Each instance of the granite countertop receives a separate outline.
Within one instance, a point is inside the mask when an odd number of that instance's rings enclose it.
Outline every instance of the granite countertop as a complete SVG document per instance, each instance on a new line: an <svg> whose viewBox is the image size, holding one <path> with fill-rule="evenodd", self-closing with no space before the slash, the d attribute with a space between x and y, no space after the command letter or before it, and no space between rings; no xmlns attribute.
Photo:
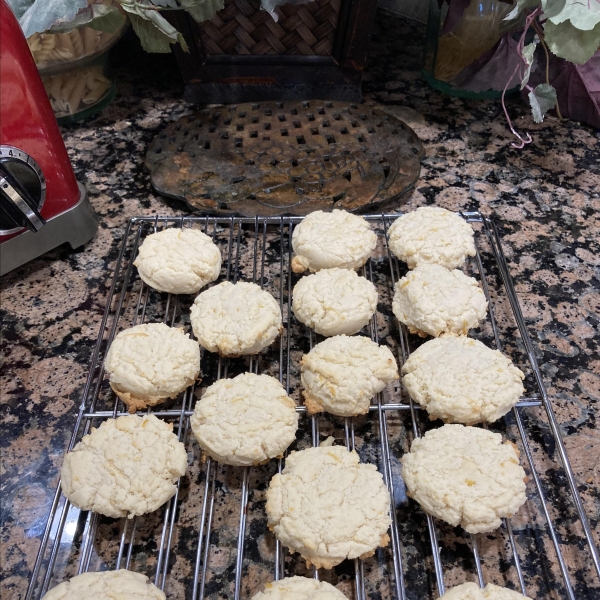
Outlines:
<svg viewBox="0 0 600 600"><path fill-rule="evenodd" d="M597 543L600 512L600 436L596 428L596 412L600 394L600 141L597 132L584 125L552 118L537 126L517 99L508 101L517 128L531 132L535 142L520 151L513 148L499 102L453 99L435 92L420 80L419 69L425 28L379 12L363 88L365 99L384 104L389 112L405 120L421 138L426 149L420 180L405 209L434 204L452 210L479 210L485 215L493 215L499 224L509 265L539 360ZM146 147L158 131L190 109L182 100L182 90L172 56L140 57L119 56L116 72L119 91L116 101L99 116L62 130L79 181L85 184L101 224L95 239L78 251L62 247L5 276L1 282L3 322L2 331L2 541L1 556L4 573L0 593L4 599L23 599L54 491L64 451L69 442L107 294L109 278L123 237L127 217L142 215L180 215L183 206L153 194L143 162ZM578 531L571 529L557 506L560 534L578 598L600 597L600 584L589 566L589 558L577 553ZM541 409L533 408L529 417L539 433L540 446L554 459L554 450ZM563 489L564 481L555 466L549 465L544 476ZM446 584L460 582L450 570ZM564 598L558 590L543 597Z"/></svg>

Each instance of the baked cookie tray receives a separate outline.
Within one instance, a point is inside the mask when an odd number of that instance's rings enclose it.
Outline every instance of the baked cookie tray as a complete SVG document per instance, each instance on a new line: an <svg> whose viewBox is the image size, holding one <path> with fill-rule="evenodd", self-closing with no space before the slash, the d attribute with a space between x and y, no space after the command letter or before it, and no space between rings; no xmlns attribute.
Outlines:
<svg viewBox="0 0 600 600"><path fill-rule="evenodd" d="M77 509L63 498L59 484L41 542L26 600L37 599L61 581L86 571L125 568L144 573L173 600L224 599L249 599L270 580L293 575L316 577L334 584L352 600L437 598L446 588L468 581L504 585L536 599L600 598L600 560L542 376L508 268L495 222L475 211L461 214L474 227L478 253L464 269L480 281L490 306L487 321L469 335L505 352L526 374L526 397L504 418L489 427L517 444L528 477L526 505L495 532L472 536L426 515L406 494L398 462L416 436L442 423L429 421L425 412L411 402L398 381L375 398L367 415L346 419L326 414L307 416L301 401L299 365L301 356L322 339L296 320L291 310L291 293L299 277L290 269L292 231L302 218L136 217L127 223L69 449L104 420L128 413L112 392L103 369L104 356L116 332L142 322L163 322L190 331L189 308L195 298L158 293L141 282L133 265L139 245L148 234L166 227L196 227L211 235L222 252L223 264L219 281L255 281L279 300L285 325L279 340L255 357L225 359L203 350L200 381L170 404L152 408L154 415L170 422L188 450L188 474L178 482L176 495L159 510L135 519L113 519ZM226 466L204 459L190 429L189 420L195 401L213 381L247 371L270 374L283 382L301 414L297 438L288 451L319 444L329 436L359 453L361 460L378 465L394 503L390 544L365 560L345 561L333 570L306 568L305 561L279 544L267 527L264 495L272 475L283 468L285 459L250 468ZM392 348L400 366L423 340L408 333L394 318L390 307L394 284L407 270L390 253L385 242L389 226L398 215L368 215L379 238L375 255L360 272L378 286L379 310L362 334Z"/></svg>

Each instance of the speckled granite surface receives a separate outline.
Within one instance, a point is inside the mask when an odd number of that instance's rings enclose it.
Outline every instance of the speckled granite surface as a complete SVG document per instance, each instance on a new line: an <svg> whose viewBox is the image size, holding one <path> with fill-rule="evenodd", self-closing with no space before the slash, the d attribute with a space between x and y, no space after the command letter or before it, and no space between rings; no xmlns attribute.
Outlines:
<svg viewBox="0 0 600 600"><path fill-rule="evenodd" d="M600 391L599 329L600 325L600 148L598 133L579 124L550 120L537 126L515 100L509 106L518 127L531 131L536 142L522 151L512 150L499 103L453 100L429 89L419 78L419 59L424 29L380 13L364 85L365 98L386 104L390 112L405 119L421 137L426 149L420 183L406 208L435 204L452 210L477 209L498 219L511 270L584 501L597 541L600 516L600 435L595 425ZM100 117L63 130L78 179L86 185L101 224L96 238L82 250L58 249L2 278L2 488L2 598L23 599L52 498L63 451L69 441L106 298L109 273L115 262L128 216L181 213L180 205L153 196L142 162L147 144L163 126L189 109L180 99L182 91L168 56L144 70L127 64L118 66L119 98ZM588 556L578 551L581 541L570 510L555 491L549 492L577 598L600 598L600 584L590 569ZM536 598L567 598L560 584L551 547L537 535L535 526L525 537L547 551L547 562L527 562L525 576ZM541 409L528 409L528 422L534 433L536 456L545 481L564 490L564 479L553 461L555 452ZM464 580L464 570L474 573L466 538L445 528L447 586ZM424 562L410 554L407 563L420 577L407 596L413 600L434 593L433 579L422 574ZM249 518L250 557L270 554L272 542L260 533L261 518ZM220 495L216 503L226 527L220 541L235 544L235 516ZM174 564L178 579L166 587L172 598L190 597L184 566ZM174 544L182 545L197 525L197 504L191 503ZM489 577L499 582L515 580L508 560L489 561ZM398 510L406 536L423 536L423 519L412 522L404 506ZM139 548L136 564L152 573L152 547ZM252 506L264 507L264 492L251 471ZM237 477L224 471L218 493L240 489ZM227 581L229 556L214 568ZM100 540L110 536L111 520L101 521ZM483 535L480 543L484 557L495 542ZM231 588L209 589L217 597L229 597ZM350 569L335 574L344 590ZM525 533L528 513L513 526ZM374 585L370 597L386 596ZM150 517L142 529L154 527ZM265 573L249 574L264 581Z"/></svg>

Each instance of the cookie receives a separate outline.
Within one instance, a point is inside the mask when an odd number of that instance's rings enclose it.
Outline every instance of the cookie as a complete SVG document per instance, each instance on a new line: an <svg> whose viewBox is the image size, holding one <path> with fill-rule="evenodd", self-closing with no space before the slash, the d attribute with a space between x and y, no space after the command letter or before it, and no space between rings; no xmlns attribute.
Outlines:
<svg viewBox="0 0 600 600"><path fill-rule="evenodd" d="M399 376L396 362L389 348L379 345L364 336L334 336L314 346L312 350L301 358L301 380L304 388L303 393L307 409L310 414L324 411L340 416L348 417L368 413L371 399Z"/></svg>
<svg viewBox="0 0 600 600"><path fill-rule="evenodd" d="M509 359L500 352L489 348L479 341L462 336L445 336L427 342L414 351L402 368L403 383L410 397L426 409L431 419L439 418L447 422L472 424L484 421L494 422L508 412L519 400L524 393L523 380L525 376Z"/></svg>
<svg viewBox="0 0 600 600"><path fill-rule="evenodd" d="M261 464L272 458L281 456L294 439L298 425L298 417L293 400L289 398L280 382L270 376L245 373L231 379L222 379L210 385L196 405L191 420L192 430L200 446L208 456L224 464L236 466L248 466Z"/></svg>
<svg viewBox="0 0 600 600"><path fill-rule="evenodd" d="M300 273L306 270L315 271L326 268L336 268L357 269L365 264L372 254L376 246L377 236L369 224L364 218L342 210L336 209L330 212L318 211L309 214L303 220L293 231L292 240L293 249L296 255L292 261L293 272Z"/></svg>
<svg viewBox="0 0 600 600"><path fill-rule="evenodd" d="M93 428L65 457L61 472L62 491L73 505L83 510L89 510L114 518L142 515L156 510L175 494L177 480L185 474L187 466L187 456L184 445L172 431L172 425L150 415L140 416L130 415L104 421L97 429Z"/></svg>
<svg viewBox="0 0 600 600"><path fill-rule="evenodd" d="M266 508L269 526L281 543L289 548L291 552L299 552L308 564L320 568L331 568L348 558L364 558L373 555L376 548L387 545L389 541L388 531L390 524L390 495L375 465L359 463L357 452L349 452L341 446L311 448L298 452L293 452L287 457L284 470L272 478L266 495L267 499Z"/></svg>
<svg viewBox="0 0 600 600"><path fill-rule="evenodd" d="M177 294L196 294L204 286L218 278L221 266L221 253L210 237L197 229L185 228L168 228L150 235L144 239L134 263L142 280L151 287L159 291Z"/></svg>
<svg viewBox="0 0 600 600"><path fill-rule="evenodd" d="M352 270L333 268L321 270L314 274L300 279L293 291L293 311L297 319L320 334L327 336L355 334L368 324L377 307L378 295L374 285L369 281Z"/></svg>
<svg viewBox="0 0 600 600"><path fill-rule="evenodd" d="M212 352L217 352L224 356L234 357L255 354L271 344L282 331L282 317L279 303L268 293L255 284L246 282L224 282L201 293L196 299L191 309L191 321L194 333L200 345Z"/></svg>
<svg viewBox="0 0 600 600"><path fill-rule="evenodd" d="M344 594L332 585L326 582L304 577L295 576L293 577L288 577L266 584L264 592L259 592L252 597L252 600L348 600Z"/></svg>
<svg viewBox="0 0 600 600"><path fill-rule="evenodd" d="M458 270L451 271L439 265L431 264L424 264L417 267L397 282L392 304L393 311L398 320L406 325L410 332L424 337L428 334L435 337L447 333L455 335L466 335L471 328L476 328L485 317L487 312L487 301L482 290L477 281Z"/></svg>
<svg viewBox="0 0 600 600"><path fill-rule="evenodd" d="M120 598L131 600L166 600L166 594L150 582L148 578L144 575L123 569L113 571L91 572L79 574L68 581L63 582L49 591L43 596L42 600L113 600Z"/></svg>
<svg viewBox="0 0 600 600"><path fill-rule="evenodd" d="M438 207L420 207L416 211L405 214L395 220L388 231L389 241L389 247L393 254L406 263L410 269L425 263L433 263L452 269L463 266L467 256L476 256L472 227L462 217L448 210Z"/></svg>
<svg viewBox="0 0 600 600"><path fill-rule="evenodd" d="M507 441L503 443L501 435L479 428L454 424L428 431L423 438L414 440L410 452L402 456L402 475L409 495L419 503L425 511L454 526L460 525L469 533L489 532L500 526L502 518L513 516L526 500L525 472L519 463L519 454L515 445Z"/></svg>
<svg viewBox="0 0 600 600"><path fill-rule="evenodd" d="M470 582L451 588L439 600L530 600L532 599L518 592L492 584L488 584L482 589L475 583Z"/></svg>
<svg viewBox="0 0 600 600"><path fill-rule="evenodd" d="M174 398L188 387L193 384L200 372L200 354L198 344L180 329L170 327L162 323L151 323L132 327L119 333L112 342L105 360L105 368L110 377L110 385L117 395L128 406L131 413L160 403L169 398Z"/></svg>

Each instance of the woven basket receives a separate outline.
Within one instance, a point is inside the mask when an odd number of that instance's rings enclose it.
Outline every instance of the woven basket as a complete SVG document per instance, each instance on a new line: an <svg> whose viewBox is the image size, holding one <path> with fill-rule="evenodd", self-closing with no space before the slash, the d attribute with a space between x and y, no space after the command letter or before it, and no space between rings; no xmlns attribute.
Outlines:
<svg viewBox="0 0 600 600"><path fill-rule="evenodd" d="M224 7L209 21L198 24L184 11L172 11L165 14L186 40L191 52L184 52L176 46L175 50L184 82L186 100L193 104L256 102L267 100L303 100L314 98L356 102L361 100L361 80L377 4L377 0L316 0L297 6L286 4L276 8L277 20L260 8L260 0L225 0Z"/></svg>
<svg viewBox="0 0 600 600"><path fill-rule="evenodd" d="M298 6L284 5L275 9L279 18L276 22L271 15L260 8L260 0L225 0L225 7L212 18L201 26L201 38L208 55L284 55L321 56L331 56L340 14L341 0L315 0L307 4Z"/></svg>

